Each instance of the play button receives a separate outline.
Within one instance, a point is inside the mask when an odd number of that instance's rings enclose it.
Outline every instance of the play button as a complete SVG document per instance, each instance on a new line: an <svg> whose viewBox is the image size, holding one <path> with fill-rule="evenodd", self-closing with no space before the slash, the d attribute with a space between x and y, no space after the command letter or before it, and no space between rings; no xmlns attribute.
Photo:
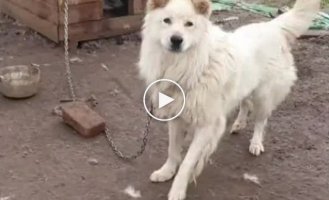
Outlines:
<svg viewBox="0 0 329 200"><path fill-rule="evenodd" d="M185 104L185 94L181 86L177 83L171 80L167 79L161 79L156 81L155 81L149 85L145 91L143 99L144 107L147 113L153 118L159 121L169 121L174 119L178 117L183 111ZM153 110L148 109L150 108L147 106L153 104Z"/></svg>
<svg viewBox="0 0 329 200"><path fill-rule="evenodd" d="M169 104L174 101L174 99L160 92L158 94L158 100L159 104L158 102L158 107L159 109Z"/></svg>

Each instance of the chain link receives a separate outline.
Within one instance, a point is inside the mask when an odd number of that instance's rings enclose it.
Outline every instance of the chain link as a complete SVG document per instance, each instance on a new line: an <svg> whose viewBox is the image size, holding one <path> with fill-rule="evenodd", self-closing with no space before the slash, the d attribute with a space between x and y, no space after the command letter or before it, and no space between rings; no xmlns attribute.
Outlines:
<svg viewBox="0 0 329 200"><path fill-rule="evenodd" d="M64 40L65 62L66 72L67 84L68 84L72 101L76 101L78 100L76 95L72 76L72 72L70 64L69 47L69 10L68 0L64 0ZM134 154L128 156L123 153L119 149L117 145L116 145L114 141L111 133L109 129L107 127L105 130L105 134L110 146L115 154L115 155L124 160L133 160L137 158L143 154L145 150L148 141L148 137L150 130L151 117L147 115L147 118L144 132L143 134L142 143L139 150ZM153 108L151 105L151 110L152 112Z"/></svg>
<svg viewBox="0 0 329 200"><path fill-rule="evenodd" d="M142 143L139 150L134 154L132 155L126 155L121 151L119 149L116 145L111 134L109 129L107 128L106 127L105 133L107 138L109 142L109 144L115 154L120 158L124 160L133 160L137 158L143 154L147 145L148 141L148 137L150 130L151 117L149 115L147 118L147 122L146 122L144 131L143 136ZM151 112L153 109L151 105L151 107Z"/></svg>

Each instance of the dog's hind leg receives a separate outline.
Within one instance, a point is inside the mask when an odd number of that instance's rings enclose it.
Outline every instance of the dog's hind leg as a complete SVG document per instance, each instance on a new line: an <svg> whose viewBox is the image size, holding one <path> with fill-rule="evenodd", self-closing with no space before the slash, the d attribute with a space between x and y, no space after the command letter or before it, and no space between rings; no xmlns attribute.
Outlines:
<svg viewBox="0 0 329 200"><path fill-rule="evenodd" d="M186 195L186 191L189 183L196 176L200 174L203 168L209 157L215 150L217 146L218 142L222 136L225 130L226 119L223 117L221 117L220 122L217 124L208 125L203 127L197 127L195 131L194 137L186 155L173 182L168 198L170 200L181 200L185 199Z"/></svg>
<svg viewBox="0 0 329 200"><path fill-rule="evenodd" d="M248 115L252 108L252 103L249 98L245 98L240 104L239 114L238 115L235 121L232 126L230 133L232 134L236 134L237 133L243 129L247 126L248 116Z"/></svg>
<svg viewBox="0 0 329 200"><path fill-rule="evenodd" d="M168 122L169 126L169 142L168 153L168 157L164 165L158 170L152 173L151 177L150 175L150 180L153 182L164 182L170 180L175 174L182 160L182 153L184 141L184 131L185 131L183 122L178 119Z"/></svg>
<svg viewBox="0 0 329 200"><path fill-rule="evenodd" d="M291 86L288 84L293 82L287 82L286 85L276 85L264 86L260 89L256 90L253 96L253 104L254 106L252 115L255 120L254 131L252 138L250 141L249 152L254 155L258 156L265 151L263 143L265 133L265 129L268 119L271 115L272 111L282 102L289 93Z"/></svg>

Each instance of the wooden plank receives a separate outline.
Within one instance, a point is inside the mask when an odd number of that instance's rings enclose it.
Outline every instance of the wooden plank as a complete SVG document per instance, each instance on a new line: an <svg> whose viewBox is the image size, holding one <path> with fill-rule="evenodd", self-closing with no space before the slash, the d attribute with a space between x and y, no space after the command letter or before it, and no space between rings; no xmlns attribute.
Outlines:
<svg viewBox="0 0 329 200"><path fill-rule="evenodd" d="M47 1L39 0L4 0L6 1L10 1L17 6L21 7L27 10L41 18L47 20L56 24L63 23L64 19L63 18L64 14L62 10L61 10L59 15L57 7L56 5L47 3ZM71 4L69 7L69 23L79 23L77 22L96 20L102 19L103 13L102 5L100 1L90 0L79 0L81 4L72 4L75 2L71 2Z"/></svg>
<svg viewBox="0 0 329 200"><path fill-rule="evenodd" d="M69 36L71 41L83 41L96 39L114 36L135 32L135 31L139 30L142 24L143 15L137 15L135 16L129 16L114 18L102 19L102 20L86 22L74 24L71 24L69 28ZM63 25L59 29L59 40L63 42Z"/></svg>
<svg viewBox="0 0 329 200"><path fill-rule="evenodd" d="M80 22L87 21L99 20L103 18L103 10L102 3L99 1L93 1L95 2L83 3L69 6L69 24L71 24ZM64 17L64 11L60 8L59 15L59 22L60 24L64 24L64 20L63 15Z"/></svg>
<svg viewBox="0 0 329 200"><path fill-rule="evenodd" d="M101 0L69 0L69 5L74 5L86 3L101 2L103 1ZM62 3L66 0L36 0L38 1L42 1L48 3L46 4L55 5L62 5ZM28 1L30 0L25 0Z"/></svg>
<svg viewBox="0 0 329 200"><path fill-rule="evenodd" d="M129 15L133 15L142 14L145 12L146 2L146 0L128 0L128 9Z"/></svg>
<svg viewBox="0 0 329 200"><path fill-rule="evenodd" d="M46 4L51 6L55 8L58 8L58 0L25 0L28 2L33 1Z"/></svg>
<svg viewBox="0 0 329 200"><path fill-rule="evenodd" d="M36 1L41 1L45 3L50 5L55 6L57 7L59 3L59 0L38 0ZM29 0L25 0L27 1Z"/></svg>
<svg viewBox="0 0 329 200"><path fill-rule="evenodd" d="M87 3L102 3L103 0L68 0L68 5L77 5ZM56 4L60 6L58 7L63 7L63 5L65 1L65 0L48 0L46 1L51 1L53 4L54 2L55 1Z"/></svg>
<svg viewBox="0 0 329 200"><path fill-rule="evenodd" d="M103 2L101 1L103 0L69 0L69 5L74 5L86 3L96 3L94 2L99 3Z"/></svg>
<svg viewBox="0 0 329 200"><path fill-rule="evenodd" d="M14 4L10 1L1 0L0 3L0 8L3 12L16 19L20 21L38 32L39 32L56 42L58 42L58 26L46 20L39 17L20 7Z"/></svg>
<svg viewBox="0 0 329 200"><path fill-rule="evenodd" d="M16 5L17 6L23 8L36 15L40 18L51 22L55 24L58 24L58 11L56 6L51 4L48 4L47 1L37 0L6 0L4 1L9 1Z"/></svg>

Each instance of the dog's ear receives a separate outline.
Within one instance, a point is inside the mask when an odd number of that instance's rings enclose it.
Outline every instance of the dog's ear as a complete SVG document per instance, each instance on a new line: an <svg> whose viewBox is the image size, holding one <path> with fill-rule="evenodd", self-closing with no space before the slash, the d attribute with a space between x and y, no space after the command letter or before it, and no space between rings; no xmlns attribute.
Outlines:
<svg viewBox="0 0 329 200"><path fill-rule="evenodd" d="M191 0L197 13L198 13L207 17L210 17L211 13L212 9L211 11L211 4L210 0Z"/></svg>
<svg viewBox="0 0 329 200"><path fill-rule="evenodd" d="M151 11L156 9L165 7L169 1L170 0L148 0L147 2L146 9L147 7L147 12Z"/></svg>

